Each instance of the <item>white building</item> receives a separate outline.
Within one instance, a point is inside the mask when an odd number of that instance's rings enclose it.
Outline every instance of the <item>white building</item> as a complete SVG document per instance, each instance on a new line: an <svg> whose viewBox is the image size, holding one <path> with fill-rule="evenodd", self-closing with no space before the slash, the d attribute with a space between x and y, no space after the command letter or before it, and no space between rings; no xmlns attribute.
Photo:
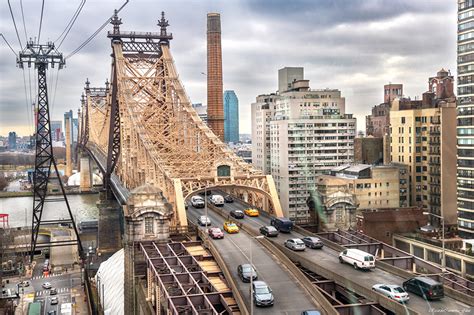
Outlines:
<svg viewBox="0 0 474 315"><path fill-rule="evenodd" d="M313 90L309 89L309 80L303 80L303 68L284 68L279 70L279 93L258 96L256 102L252 104L252 155L253 165L267 174L273 175L279 194L282 207L286 216L302 223L308 220L309 216L307 202L310 195L310 191L314 190L316 176L329 173L330 169L336 166L353 162L354 146L354 139L356 132L356 119L350 114L345 114L345 100L340 91L336 89ZM282 90L287 86L287 90Z"/></svg>

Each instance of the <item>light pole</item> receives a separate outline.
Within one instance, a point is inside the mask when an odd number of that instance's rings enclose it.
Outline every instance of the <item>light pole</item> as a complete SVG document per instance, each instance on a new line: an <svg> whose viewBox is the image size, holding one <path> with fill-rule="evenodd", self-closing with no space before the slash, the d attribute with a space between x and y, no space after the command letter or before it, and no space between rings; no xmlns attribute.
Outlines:
<svg viewBox="0 0 474 315"><path fill-rule="evenodd" d="M207 230L208 222L208 214L207 199L208 199L207 192L207 182L206 180L205 193L204 199L205 203L205 215L206 220L205 222L206 228Z"/></svg>
<svg viewBox="0 0 474 315"><path fill-rule="evenodd" d="M442 260L441 262L442 272L443 277L446 268L445 243L445 226L444 217L430 212L423 212L424 215L430 215L440 219L442 224Z"/></svg>
<svg viewBox="0 0 474 315"><path fill-rule="evenodd" d="M253 315L253 272L255 269L253 265L252 256L252 243L253 239L261 239L265 237L262 235L257 235L259 236L250 237L249 248L249 258L251 269L252 267L250 278L250 315Z"/></svg>

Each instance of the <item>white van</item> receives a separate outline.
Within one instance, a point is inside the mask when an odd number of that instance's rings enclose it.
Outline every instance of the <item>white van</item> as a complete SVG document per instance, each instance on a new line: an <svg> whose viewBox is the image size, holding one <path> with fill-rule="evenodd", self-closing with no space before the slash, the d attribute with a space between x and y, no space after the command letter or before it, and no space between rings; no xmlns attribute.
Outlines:
<svg viewBox="0 0 474 315"><path fill-rule="evenodd" d="M205 207L205 203L203 198L199 196L192 196L191 199L191 205L196 208L203 208Z"/></svg>
<svg viewBox="0 0 474 315"><path fill-rule="evenodd" d="M353 265L355 269L363 269L367 270L375 268L375 257L368 253L361 250L355 249L346 249L339 254L339 259L340 263L347 263Z"/></svg>
<svg viewBox="0 0 474 315"><path fill-rule="evenodd" d="M209 202L216 206L224 206L224 201L225 203L223 196L219 195L215 194L217 195L211 195L209 198Z"/></svg>

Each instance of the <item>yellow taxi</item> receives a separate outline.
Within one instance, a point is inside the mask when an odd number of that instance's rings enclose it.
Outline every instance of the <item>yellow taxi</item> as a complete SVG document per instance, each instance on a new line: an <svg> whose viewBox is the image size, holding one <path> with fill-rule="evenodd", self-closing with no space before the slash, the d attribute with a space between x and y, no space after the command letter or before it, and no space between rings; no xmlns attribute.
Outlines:
<svg viewBox="0 0 474 315"><path fill-rule="evenodd" d="M258 217L259 215L259 211L257 209L249 208L247 209L245 209L244 212L247 216L254 217Z"/></svg>
<svg viewBox="0 0 474 315"><path fill-rule="evenodd" d="M230 234L234 233L238 233L239 232L239 228L234 222L230 221L225 221L223 227L223 228L226 232Z"/></svg>

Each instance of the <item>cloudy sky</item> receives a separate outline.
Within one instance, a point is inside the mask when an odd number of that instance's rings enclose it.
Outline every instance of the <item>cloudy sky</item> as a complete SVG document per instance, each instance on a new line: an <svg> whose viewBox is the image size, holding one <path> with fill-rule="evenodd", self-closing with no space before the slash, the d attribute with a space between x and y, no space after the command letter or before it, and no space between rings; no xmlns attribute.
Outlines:
<svg viewBox="0 0 474 315"><path fill-rule="evenodd" d="M443 67L455 73L456 59L456 1L436 0L227 0L131 0L120 15L123 21L122 30L139 31L158 31L156 24L161 11L165 11L174 37L171 47L180 76L193 103L206 103L206 77L201 73L206 71L206 13L221 12L223 56L224 89L234 89L240 101L240 133L251 133L250 105L258 94L274 92L277 88L277 70L285 66L303 66L312 88L338 88L346 98L346 109L357 116L359 130L364 130L365 118L372 106L383 100L383 83L404 83L405 96L420 96L427 88L427 79ZM110 74L110 43L106 36L107 26L94 40L77 54L68 59L66 68L60 71L58 81L56 69L50 72L52 119L62 119L64 112L70 109L77 110L85 79L89 78L92 86L101 86ZM16 67L14 55L2 40L0 48L0 136L15 129L21 136L33 132L30 108L29 75L34 95L34 73L25 69L26 95L23 83L23 71ZM64 55L68 55L102 24L125 0L87 0L78 20L60 48ZM81 1L77 0L45 0L41 42L48 40L54 41L61 33ZM23 0L27 37L37 37L41 8L41 0ZM16 52L20 50L7 2L0 3L0 29ZM23 46L25 39L19 0L10 0Z"/></svg>

